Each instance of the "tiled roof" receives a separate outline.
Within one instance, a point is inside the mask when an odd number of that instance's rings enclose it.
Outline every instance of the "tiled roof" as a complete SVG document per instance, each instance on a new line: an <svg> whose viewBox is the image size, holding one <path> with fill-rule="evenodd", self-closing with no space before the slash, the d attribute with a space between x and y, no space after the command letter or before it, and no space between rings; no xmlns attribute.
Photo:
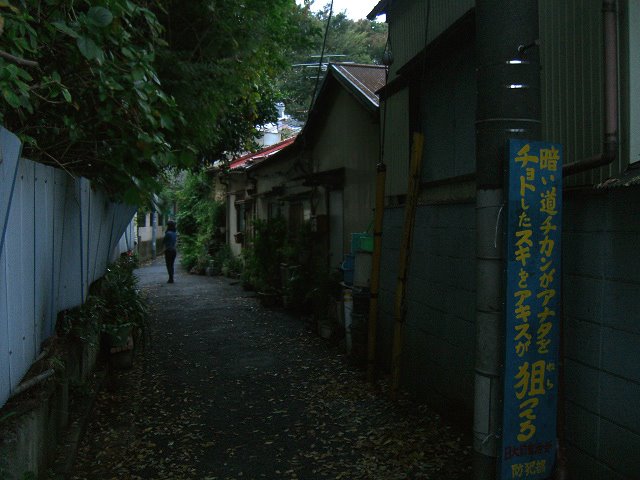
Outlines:
<svg viewBox="0 0 640 480"><path fill-rule="evenodd" d="M355 93L362 95L375 107L379 107L379 100L377 91L384 87L386 80L386 67L377 65L352 64L346 63L335 63L330 65L339 80L349 83L346 87L356 91Z"/></svg>
<svg viewBox="0 0 640 480"><path fill-rule="evenodd" d="M251 166L261 162L280 151L289 145L293 143L296 137L294 136L283 141L260 150L254 153L250 153L242 156L232 161L229 166L230 171Z"/></svg>
<svg viewBox="0 0 640 480"><path fill-rule="evenodd" d="M640 164L636 163L633 163L622 173L607 180L596 186L597 189L606 189L626 187L635 186L640 185Z"/></svg>

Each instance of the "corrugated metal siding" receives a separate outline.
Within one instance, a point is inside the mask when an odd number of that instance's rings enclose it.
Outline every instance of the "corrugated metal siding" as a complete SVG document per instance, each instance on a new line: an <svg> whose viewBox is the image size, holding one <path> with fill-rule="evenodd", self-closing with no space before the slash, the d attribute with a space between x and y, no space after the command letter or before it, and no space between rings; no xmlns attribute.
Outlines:
<svg viewBox="0 0 640 480"><path fill-rule="evenodd" d="M540 19L543 138L562 143L565 149L566 161L570 163L602 152L603 121L602 6L601 0L569 0L561 2L550 0L539 0ZM445 30L462 15L474 6L474 1L447 2L443 0L419 1L404 0L395 3L389 15L391 40L394 58L389 79L395 78L395 72L420 51L425 45L425 30L424 25L430 3L428 36L430 41ZM599 183L610 177L623 171L628 166L628 158L621 155L619 160L607 167L578 175L567 180L568 185Z"/></svg>
<svg viewBox="0 0 640 480"><path fill-rule="evenodd" d="M387 16L390 26L391 43L394 59L390 78L392 78L399 69L426 46L425 37L426 31L430 42L443 32L465 13L475 6L475 0L424 0L420 1L410 0L402 0L394 3ZM429 26L425 28L427 16L429 17Z"/></svg>
<svg viewBox="0 0 640 480"><path fill-rule="evenodd" d="M91 190L89 182L85 179L74 180L61 171L23 159L15 162L19 151L17 138L0 128L2 155L0 165L0 191L2 195L0 206L2 249L0 253L0 405L4 404L13 389L20 381L39 352L41 342L53 333L57 314L61 310L79 305L87 294L89 284L104 274L105 268L135 212L135 208L111 203L104 194ZM12 190L13 178L17 168L15 186Z"/></svg>
<svg viewBox="0 0 640 480"><path fill-rule="evenodd" d="M543 139L563 143L566 162L573 162L600 153L602 149L603 127L603 52L601 0L567 0L560 2L552 0L539 0L540 20ZM628 160L620 160L607 167L581 174L567 180L567 185L598 183L624 170Z"/></svg>
<svg viewBox="0 0 640 480"><path fill-rule="evenodd" d="M379 161L379 125L350 93L341 88L332 101L329 113L318 134L318 141L314 144L312 155L315 161L315 172L325 172L344 167L344 185L341 211L332 213L342 217L342 247L331 252L332 267L338 266L343 260L342 253L348 250L351 233L365 231L373 223L373 210L375 205L376 167ZM326 214L326 197L322 196L318 200L318 212Z"/></svg>
<svg viewBox="0 0 640 480"><path fill-rule="evenodd" d="M410 147L409 118L408 114L409 104L409 94L407 88L389 98L382 106L382 115L381 120L384 124L385 139L384 144L384 161L387 165L386 196L405 194L408 182L408 171Z"/></svg>

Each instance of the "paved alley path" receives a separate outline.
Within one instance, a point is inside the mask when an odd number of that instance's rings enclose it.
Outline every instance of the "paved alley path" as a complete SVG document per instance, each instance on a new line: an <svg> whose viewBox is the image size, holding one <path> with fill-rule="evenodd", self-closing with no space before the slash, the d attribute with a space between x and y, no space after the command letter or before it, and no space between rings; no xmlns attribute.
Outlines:
<svg viewBox="0 0 640 480"><path fill-rule="evenodd" d="M162 259L139 270L141 285L147 292L154 311L148 329L146 347L139 349L132 370L111 373L95 403L95 410L79 450L72 479L292 479L467 479L470 451L454 430L444 425L436 415L406 399L394 406L383 394L370 391L361 372L351 367L335 345L313 334L305 321L278 310L264 310L248 291L226 278L192 276L179 269L175 284L168 284Z"/></svg>

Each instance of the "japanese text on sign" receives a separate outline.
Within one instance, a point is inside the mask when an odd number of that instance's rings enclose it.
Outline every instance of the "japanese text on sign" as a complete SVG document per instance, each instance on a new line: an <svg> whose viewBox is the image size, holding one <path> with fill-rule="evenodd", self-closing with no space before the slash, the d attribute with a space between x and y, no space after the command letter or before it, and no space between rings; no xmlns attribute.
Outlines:
<svg viewBox="0 0 640 480"><path fill-rule="evenodd" d="M562 176L561 147L553 144L512 139L509 146L508 223L506 231L507 250L506 325L506 342L502 466L502 479L545 479L550 477L555 463L557 394L557 380L560 283L560 253Z"/></svg>

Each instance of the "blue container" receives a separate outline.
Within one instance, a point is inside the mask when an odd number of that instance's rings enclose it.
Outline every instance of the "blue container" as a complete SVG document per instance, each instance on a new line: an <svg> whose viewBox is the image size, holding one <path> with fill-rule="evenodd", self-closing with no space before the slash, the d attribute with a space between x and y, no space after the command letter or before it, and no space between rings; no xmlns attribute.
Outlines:
<svg viewBox="0 0 640 480"><path fill-rule="evenodd" d="M341 266L341 270L343 271L343 280L345 284L349 285L353 285L354 273L354 263L355 259L354 255L350 254L344 255L344 260Z"/></svg>

